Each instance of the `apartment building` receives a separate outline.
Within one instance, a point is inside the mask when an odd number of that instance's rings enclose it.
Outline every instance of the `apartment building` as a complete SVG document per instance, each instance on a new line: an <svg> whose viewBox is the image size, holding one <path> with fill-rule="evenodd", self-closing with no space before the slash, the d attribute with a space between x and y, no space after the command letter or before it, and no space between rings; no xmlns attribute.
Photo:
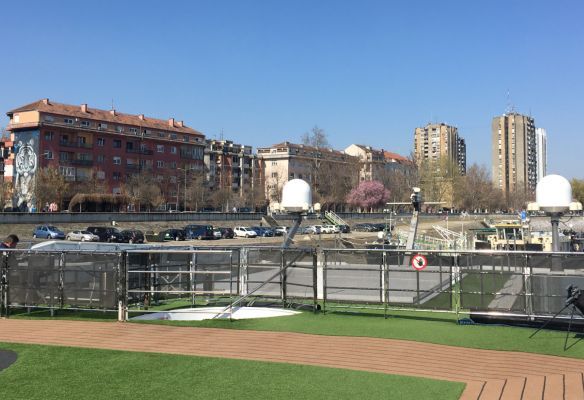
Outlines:
<svg viewBox="0 0 584 400"><path fill-rule="evenodd" d="M344 152L326 148L319 148L288 142L284 142L267 147L257 149L257 154L261 162L264 175L266 196L271 201L279 201L282 187L288 180L299 178L307 181L315 192L315 188L329 184L332 177L345 176L349 177L353 171L357 172L359 159Z"/></svg>
<svg viewBox="0 0 584 400"><path fill-rule="evenodd" d="M385 166L385 159L383 150L378 150L368 146L357 144L352 144L345 149L344 152L359 159L359 181L365 181L380 180Z"/></svg>
<svg viewBox="0 0 584 400"><path fill-rule="evenodd" d="M207 180L210 188L215 189L228 188L242 196L248 191L253 191L257 185L263 186L261 170L259 165L257 156L252 153L252 147L234 143L228 140L207 140L207 145L205 151L204 161L207 171Z"/></svg>
<svg viewBox="0 0 584 400"><path fill-rule="evenodd" d="M441 159L445 158L451 163L458 166L460 173L464 175L466 172L466 144L464 139L458 135L458 128L442 123L438 124L429 124L424 127L419 127L415 129L414 136L414 154L418 165L425 161L432 161L436 162Z"/></svg>
<svg viewBox="0 0 584 400"><path fill-rule="evenodd" d="M537 159L537 182L539 182L542 178L546 176L547 172L547 134L545 129L541 128L536 128L536 137Z"/></svg>
<svg viewBox="0 0 584 400"><path fill-rule="evenodd" d="M537 149L534 118L514 112L500 116L494 117L492 121L492 177L494 186L502 190L508 200L509 194L516 192L534 193L537 182Z"/></svg>
<svg viewBox="0 0 584 400"><path fill-rule="evenodd" d="M136 174L147 174L153 176L160 183L166 206L178 208L178 182L184 169L204 169L205 135L172 118L164 120L138 115L125 114L113 109L103 110L89 107L85 104L75 105L63 104L43 99L6 112L10 120L7 127L13 147L13 153L5 163L5 176L14 183L14 207L25 208L35 204L35 177L38 170L45 167L56 167L69 182L80 182L94 178L103 181L109 193L120 194L126 180Z"/></svg>

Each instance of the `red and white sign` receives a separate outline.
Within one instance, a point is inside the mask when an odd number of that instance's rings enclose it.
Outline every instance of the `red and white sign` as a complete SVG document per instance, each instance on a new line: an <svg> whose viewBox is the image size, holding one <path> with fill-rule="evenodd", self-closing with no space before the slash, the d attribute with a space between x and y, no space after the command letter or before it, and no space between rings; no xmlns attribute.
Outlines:
<svg viewBox="0 0 584 400"><path fill-rule="evenodd" d="M422 271L426 267L428 263L426 257L420 254L416 254L412 259L411 264L414 269L418 271Z"/></svg>

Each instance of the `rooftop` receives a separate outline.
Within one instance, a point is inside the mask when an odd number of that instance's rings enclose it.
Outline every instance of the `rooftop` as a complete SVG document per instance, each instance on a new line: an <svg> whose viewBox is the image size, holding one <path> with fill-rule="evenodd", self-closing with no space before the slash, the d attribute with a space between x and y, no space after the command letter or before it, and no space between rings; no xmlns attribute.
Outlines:
<svg viewBox="0 0 584 400"><path fill-rule="evenodd" d="M173 118L165 120L146 117L142 114L136 115L120 113L114 109L110 110L104 110L88 107L87 104L74 105L52 102L45 98L17 108L9 111L6 113L11 119L15 113L31 111L88 119L121 124L138 126L146 128L198 135L204 138L204 134L186 126L182 121L177 121Z"/></svg>

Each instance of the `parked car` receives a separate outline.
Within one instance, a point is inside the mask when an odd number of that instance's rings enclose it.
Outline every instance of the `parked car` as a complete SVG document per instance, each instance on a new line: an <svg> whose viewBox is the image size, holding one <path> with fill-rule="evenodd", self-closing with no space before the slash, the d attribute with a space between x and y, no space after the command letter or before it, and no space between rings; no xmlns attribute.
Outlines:
<svg viewBox="0 0 584 400"><path fill-rule="evenodd" d="M366 223L362 223L354 225L353 230L353 231L360 232L373 232L377 230L378 229L374 227L370 224Z"/></svg>
<svg viewBox="0 0 584 400"><path fill-rule="evenodd" d="M86 230L93 234L98 236L100 242L115 242L119 243L123 242L123 237L120 230L116 228L110 227L95 227L90 226Z"/></svg>
<svg viewBox="0 0 584 400"><path fill-rule="evenodd" d="M135 230L130 229L126 230L122 230L121 233L123 237L123 241L129 243L144 243L144 233L139 230Z"/></svg>
<svg viewBox="0 0 584 400"><path fill-rule="evenodd" d="M254 226L250 228L255 231L257 234L257 236L268 237L272 237L274 236L274 232L271 228L265 227Z"/></svg>
<svg viewBox="0 0 584 400"><path fill-rule="evenodd" d="M238 237L253 238L257 236L257 232L256 232L252 229L248 227L240 226L234 228L234 235Z"/></svg>
<svg viewBox="0 0 584 400"><path fill-rule="evenodd" d="M315 234L320 234L322 226L320 225L311 225L306 228L306 232L304 233Z"/></svg>
<svg viewBox="0 0 584 400"><path fill-rule="evenodd" d="M63 231L54 226L50 225L41 225L36 227L33 231L33 238L52 239L65 239L65 235Z"/></svg>
<svg viewBox="0 0 584 400"><path fill-rule="evenodd" d="M199 240L206 239L211 240L216 238L213 231L213 227L210 225L188 225L183 228L185 233L186 239L190 240L195 239Z"/></svg>
<svg viewBox="0 0 584 400"><path fill-rule="evenodd" d="M282 236L288 233L288 228L283 226L279 226L274 229L275 236Z"/></svg>
<svg viewBox="0 0 584 400"><path fill-rule="evenodd" d="M338 225L339 229L341 233L350 233L351 230L349 225L344 225Z"/></svg>
<svg viewBox="0 0 584 400"><path fill-rule="evenodd" d="M182 229L171 228L163 231L159 232L159 237L164 241L172 241L170 240L179 241L184 241L186 238L186 234L184 230Z"/></svg>
<svg viewBox="0 0 584 400"><path fill-rule="evenodd" d="M213 229L214 239L222 239L222 233L218 228L215 228Z"/></svg>
<svg viewBox="0 0 584 400"><path fill-rule="evenodd" d="M234 238L234 232L232 228L222 227L218 227L220 228L216 228L221 232L222 236L222 238L227 239L227 238L231 239Z"/></svg>
<svg viewBox="0 0 584 400"><path fill-rule="evenodd" d="M331 234L338 233L340 232L339 228L335 225L324 225L322 228L322 232L325 233Z"/></svg>
<svg viewBox="0 0 584 400"><path fill-rule="evenodd" d="M70 232L66 235L66 239L70 241L83 241L81 242L90 241L99 241L99 237L87 231L80 231L79 230Z"/></svg>

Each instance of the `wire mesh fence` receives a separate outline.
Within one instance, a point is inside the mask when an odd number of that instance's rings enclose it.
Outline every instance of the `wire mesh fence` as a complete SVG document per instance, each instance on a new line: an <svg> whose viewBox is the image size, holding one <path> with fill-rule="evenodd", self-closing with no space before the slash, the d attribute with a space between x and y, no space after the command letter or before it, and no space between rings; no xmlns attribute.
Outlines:
<svg viewBox="0 0 584 400"><path fill-rule="evenodd" d="M402 308L457 312L504 313L520 316L535 317L553 315L565 305L567 286L574 285L584 288L584 253L419 251L348 249L287 249L264 247L229 247L231 248L183 249L169 248L117 251L53 251L7 250L0 253L0 315L8 315L12 309L85 309L118 311L121 319L127 318L128 309L157 309L153 306L178 300L191 307L219 298L226 304L238 302L248 304L258 300L275 300L284 306L296 302L322 306L325 312L349 306L381 309ZM424 265L415 265L414 260L424 259Z"/></svg>

